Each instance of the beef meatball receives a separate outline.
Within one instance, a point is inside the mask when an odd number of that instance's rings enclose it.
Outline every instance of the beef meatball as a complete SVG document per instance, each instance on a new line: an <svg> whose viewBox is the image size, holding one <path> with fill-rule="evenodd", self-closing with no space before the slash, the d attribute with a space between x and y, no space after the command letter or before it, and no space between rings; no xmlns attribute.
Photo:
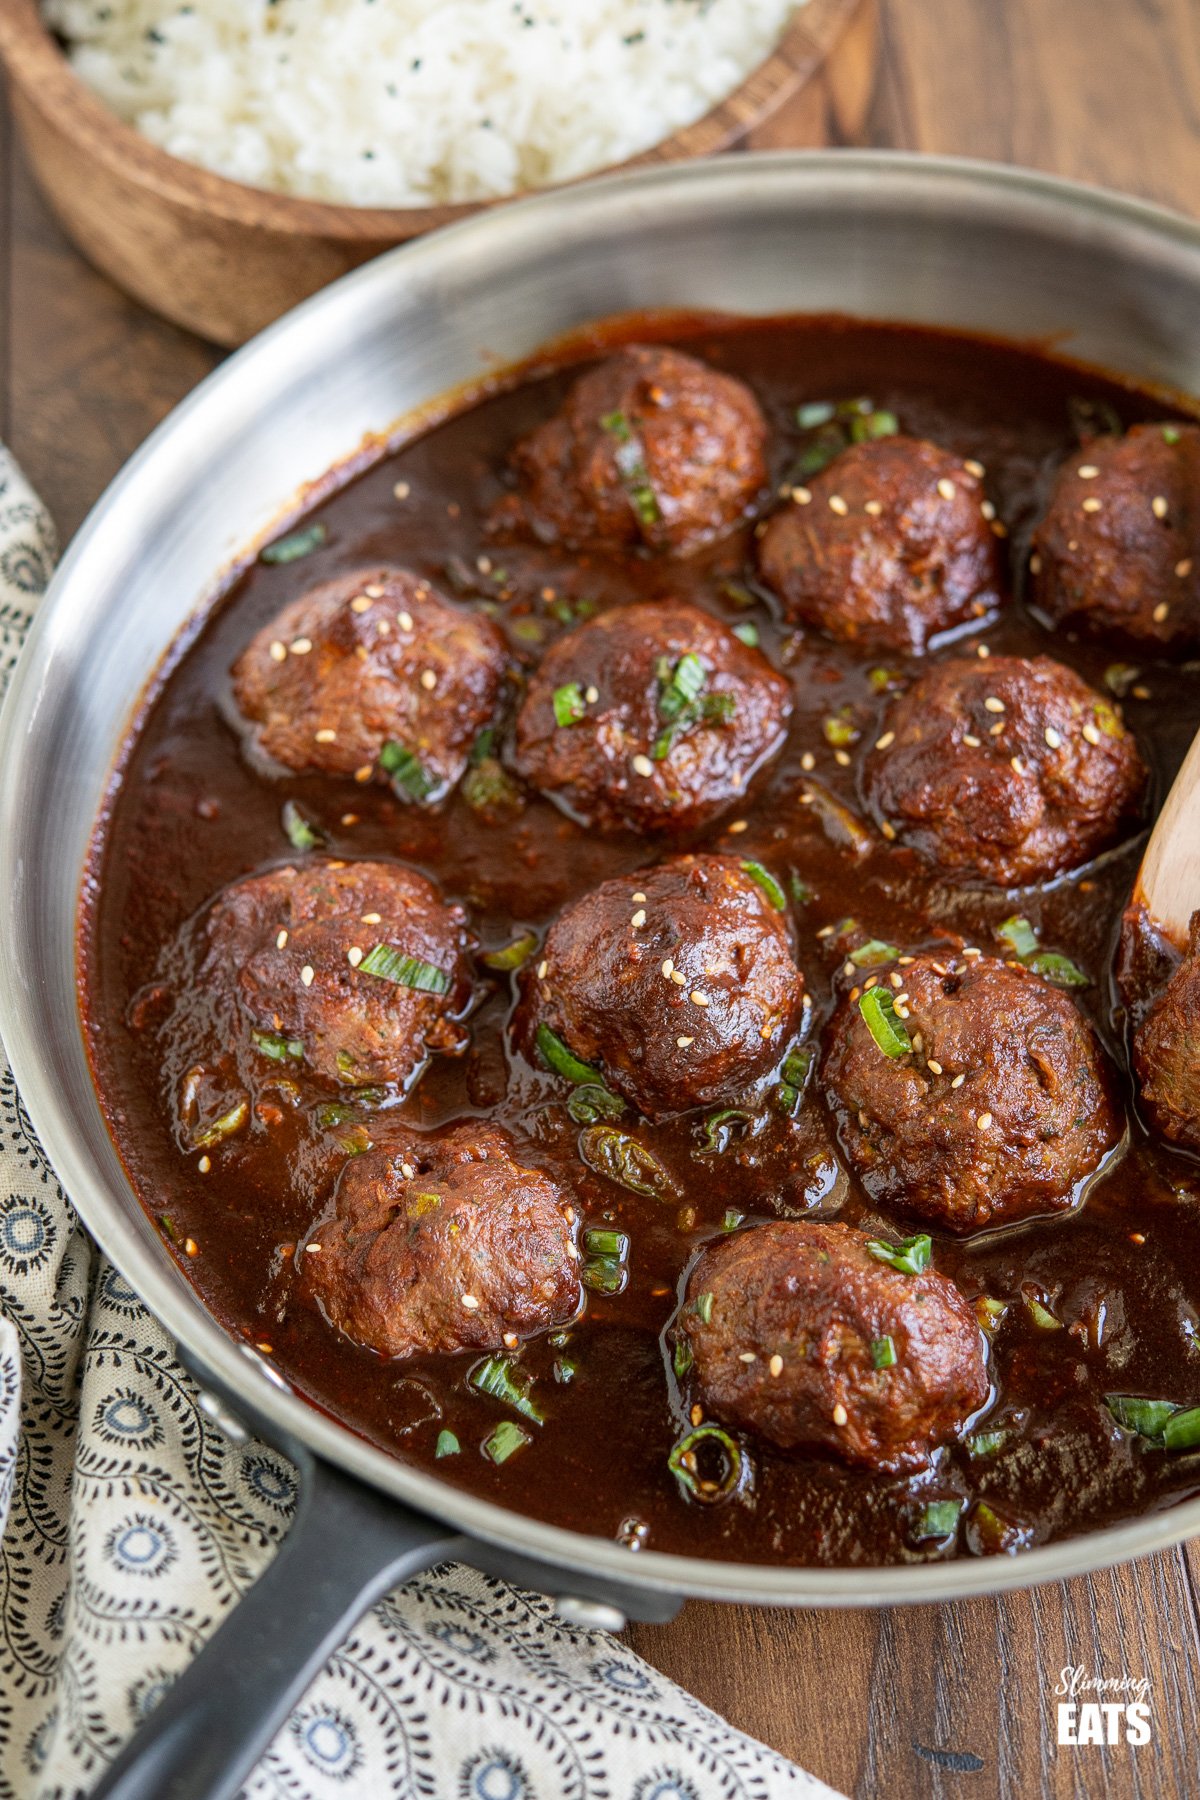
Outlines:
<svg viewBox="0 0 1200 1800"><path fill-rule="evenodd" d="M925 954L898 970L903 984L895 993L896 1024L906 1034L912 1049L896 1056L882 1050L862 1009L870 997L843 1000L829 1024L821 1075L849 1159L872 1199L954 1231L965 1232L1071 1207L1079 1182L1095 1171L1122 1136L1110 1071L1090 1026L1067 995L1030 971L983 955L937 958Z"/></svg>
<svg viewBox="0 0 1200 1800"><path fill-rule="evenodd" d="M1112 633L1152 646L1193 646L1200 643L1200 426L1178 424L1135 425L1125 437L1100 436L1069 457L1059 470L1045 516L1034 534L1030 564L1032 599L1054 621Z"/></svg>
<svg viewBox="0 0 1200 1800"><path fill-rule="evenodd" d="M348 1159L338 1179L330 1213L314 1227L298 1258L305 1284L330 1322L354 1342L392 1359L413 1354L515 1348L516 1340L567 1322L580 1310L582 1294L566 1194L548 1175L519 1161L512 1139L499 1128L474 1121L432 1134L394 1132L387 1146Z"/></svg>
<svg viewBox="0 0 1200 1800"><path fill-rule="evenodd" d="M472 983L465 956L469 941L461 908L448 906L430 881L405 866L378 860L279 867L231 884L211 905L202 924L203 955L194 984L202 997L232 994L231 1028L270 1058L341 1084L408 1083L434 1050L457 1047L460 1034L453 1021L468 1005Z"/></svg>
<svg viewBox="0 0 1200 1800"><path fill-rule="evenodd" d="M1200 1154L1200 909L1191 915L1189 949L1134 1035L1133 1055L1144 1111L1153 1129L1171 1142Z"/></svg>
<svg viewBox="0 0 1200 1800"><path fill-rule="evenodd" d="M496 708L506 666L504 638L492 620L452 604L423 580L400 569L367 569L331 581L294 600L253 639L232 670L234 695L255 749L288 769L389 782L404 799L435 802L461 777L476 737Z"/></svg>
<svg viewBox="0 0 1200 1800"><path fill-rule="evenodd" d="M989 1394L983 1338L969 1305L951 1281L931 1270L916 1275L899 1272L872 1253L870 1235L837 1222L778 1222L737 1233L705 1251L689 1278L680 1324L692 1350L696 1382L704 1406L726 1424L756 1432L782 1448L826 1449L850 1463L883 1473L919 1469L928 1463L933 1447L955 1436Z"/></svg>
<svg viewBox="0 0 1200 1800"><path fill-rule="evenodd" d="M634 345L605 360L575 382L558 412L516 445L512 456L519 492L503 501L493 517L496 528L583 550L622 552L641 546L660 553L685 555L742 521L768 476L764 457L767 429L754 395L741 381L716 371L687 354L666 348Z"/></svg>
<svg viewBox="0 0 1200 1800"><path fill-rule="evenodd" d="M758 547L762 578L780 597L789 620L823 630L836 639L873 651L923 652L930 637L991 615L1000 604L1002 583L996 540L987 517L978 465L968 465L932 443L896 435L849 447L829 464L771 519Z"/></svg>
<svg viewBox="0 0 1200 1800"><path fill-rule="evenodd" d="M865 785L868 798L887 827L943 867L1011 887L1042 880L1087 861L1116 840L1137 813L1147 773L1136 744L1115 707L1070 670L1046 657L949 660L931 669L893 702L866 766Z"/></svg>
<svg viewBox="0 0 1200 1800"><path fill-rule="evenodd" d="M524 972L523 1039L536 1056L539 1027L549 1028L580 1061L601 1066L607 1082L652 1119L734 1098L776 1065L801 1016L804 984L792 954L785 917L734 857L688 855L606 882L569 907L550 930L540 959L531 959Z"/></svg>
<svg viewBox="0 0 1200 1800"><path fill-rule="evenodd" d="M752 774L782 746L791 709L791 689L760 653L696 607L679 601L641 603L610 611L569 632L550 649L532 681L517 721L516 754L520 774L585 822L605 829L680 830L702 826L744 793Z"/></svg>

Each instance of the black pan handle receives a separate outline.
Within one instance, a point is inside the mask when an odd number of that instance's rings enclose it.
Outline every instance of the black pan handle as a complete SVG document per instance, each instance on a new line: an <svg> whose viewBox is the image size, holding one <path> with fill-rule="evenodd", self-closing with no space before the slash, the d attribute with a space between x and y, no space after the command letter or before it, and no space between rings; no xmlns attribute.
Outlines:
<svg viewBox="0 0 1200 1800"><path fill-rule="evenodd" d="M237 1428L236 1412L249 1420L257 1433L289 1456L297 1468L299 1491L294 1522L270 1566L233 1610L94 1788L92 1800L234 1800L252 1769L326 1660L371 1604L405 1579L443 1560L460 1560L543 1592L572 1596L574 1616L603 1623L607 1612L660 1621L673 1617L680 1603L677 1597L543 1564L489 1543L471 1540L314 1457L304 1445L282 1435L241 1396L229 1403L205 1373L196 1369L210 1412Z"/></svg>

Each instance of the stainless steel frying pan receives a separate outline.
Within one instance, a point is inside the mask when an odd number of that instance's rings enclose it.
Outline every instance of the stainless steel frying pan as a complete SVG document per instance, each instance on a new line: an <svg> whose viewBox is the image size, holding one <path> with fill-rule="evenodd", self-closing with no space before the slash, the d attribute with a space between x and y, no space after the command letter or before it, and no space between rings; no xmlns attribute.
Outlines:
<svg viewBox="0 0 1200 1800"><path fill-rule="evenodd" d="M178 1341L220 1426L259 1433L297 1460L303 1488L296 1522L276 1561L169 1695L99 1792L156 1799L230 1795L326 1654L371 1600L407 1574L451 1555L557 1595L566 1615L615 1626L622 1615L667 1618L685 1595L780 1604L857 1605L945 1599L1065 1577L1168 1546L1200 1529L1200 1500L1017 1557L868 1570L760 1567L642 1552L538 1523L464 1494L368 1445L294 1395L264 1361L222 1332L184 1281L130 1190L96 1102L81 1039L74 982L77 897L85 851L108 771L140 690L232 557L269 528L288 498L407 412L591 319L627 310L684 306L737 313L838 312L1033 339L1137 380L1200 393L1200 228L1158 209L1039 176L976 164L838 152L735 158L619 177L492 212L379 259L308 302L223 365L156 431L102 499L74 541L44 602L0 721L0 1028L33 1122L88 1228Z"/></svg>

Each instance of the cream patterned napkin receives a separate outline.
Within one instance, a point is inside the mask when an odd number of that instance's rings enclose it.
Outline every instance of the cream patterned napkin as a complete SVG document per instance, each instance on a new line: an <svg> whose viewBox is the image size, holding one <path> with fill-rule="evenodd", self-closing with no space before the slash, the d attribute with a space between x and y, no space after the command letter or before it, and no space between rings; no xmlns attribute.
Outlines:
<svg viewBox="0 0 1200 1800"><path fill-rule="evenodd" d="M287 1525L295 1493L292 1469L264 1445L232 1446L205 1416L162 1328L88 1238L56 1180L0 1052L0 1629L0 1798L54 1800L82 1795L266 1563ZM384 1800L387 1796L505 1800L839 1800L824 1784L745 1737L609 1637L563 1626L544 1599L456 1565L409 1582L374 1609L332 1659L259 1765L246 1791L257 1800ZM43 508L0 445L0 689L8 678L53 563L53 530Z"/></svg>

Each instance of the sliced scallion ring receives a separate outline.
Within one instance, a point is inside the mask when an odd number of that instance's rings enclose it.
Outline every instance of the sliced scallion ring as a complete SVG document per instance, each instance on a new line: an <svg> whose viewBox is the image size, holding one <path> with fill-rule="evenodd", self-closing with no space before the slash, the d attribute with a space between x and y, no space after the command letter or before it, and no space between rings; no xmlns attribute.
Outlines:
<svg viewBox="0 0 1200 1800"><path fill-rule="evenodd" d="M875 1043L885 1056L896 1060L912 1051L912 1042L906 1026L895 1014L893 996L888 988L876 987L866 990L860 997L858 1003L860 1012Z"/></svg>
<svg viewBox="0 0 1200 1800"><path fill-rule="evenodd" d="M782 886L772 873L760 862L750 860L741 862L741 867L762 891L773 907L781 911L786 910L787 900Z"/></svg>
<svg viewBox="0 0 1200 1800"><path fill-rule="evenodd" d="M924 1273L929 1268L932 1254L932 1240L928 1234L918 1234L897 1243L884 1240L869 1240L865 1248L878 1260L886 1264L898 1272L913 1275Z"/></svg>
<svg viewBox="0 0 1200 1800"><path fill-rule="evenodd" d="M447 993L451 986L451 979L443 970L390 944L381 943L374 946L358 965L358 973L374 976L413 990L441 995Z"/></svg>
<svg viewBox="0 0 1200 1800"><path fill-rule="evenodd" d="M729 1498L741 1484L744 1466L744 1456L738 1441L717 1425L705 1424L690 1432L673 1447L668 1458L668 1466L686 1492L694 1499L705 1504L713 1504ZM722 1453L723 1468L720 1476L715 1480L704 1477L698 1468L697 1451L705 1446L713 1446Z"/></svg>
<svg viewBox="0 0 1200 1800"><path fill-rule="evenodd" d="M532 1381L529 1377L518 1377L512 1359L500 1356L491 1356L473 1366L468 1375L469 1384L480 1392L505 1403L536 1423L544 1423L544 1417L531 1396Z"/></svg>

